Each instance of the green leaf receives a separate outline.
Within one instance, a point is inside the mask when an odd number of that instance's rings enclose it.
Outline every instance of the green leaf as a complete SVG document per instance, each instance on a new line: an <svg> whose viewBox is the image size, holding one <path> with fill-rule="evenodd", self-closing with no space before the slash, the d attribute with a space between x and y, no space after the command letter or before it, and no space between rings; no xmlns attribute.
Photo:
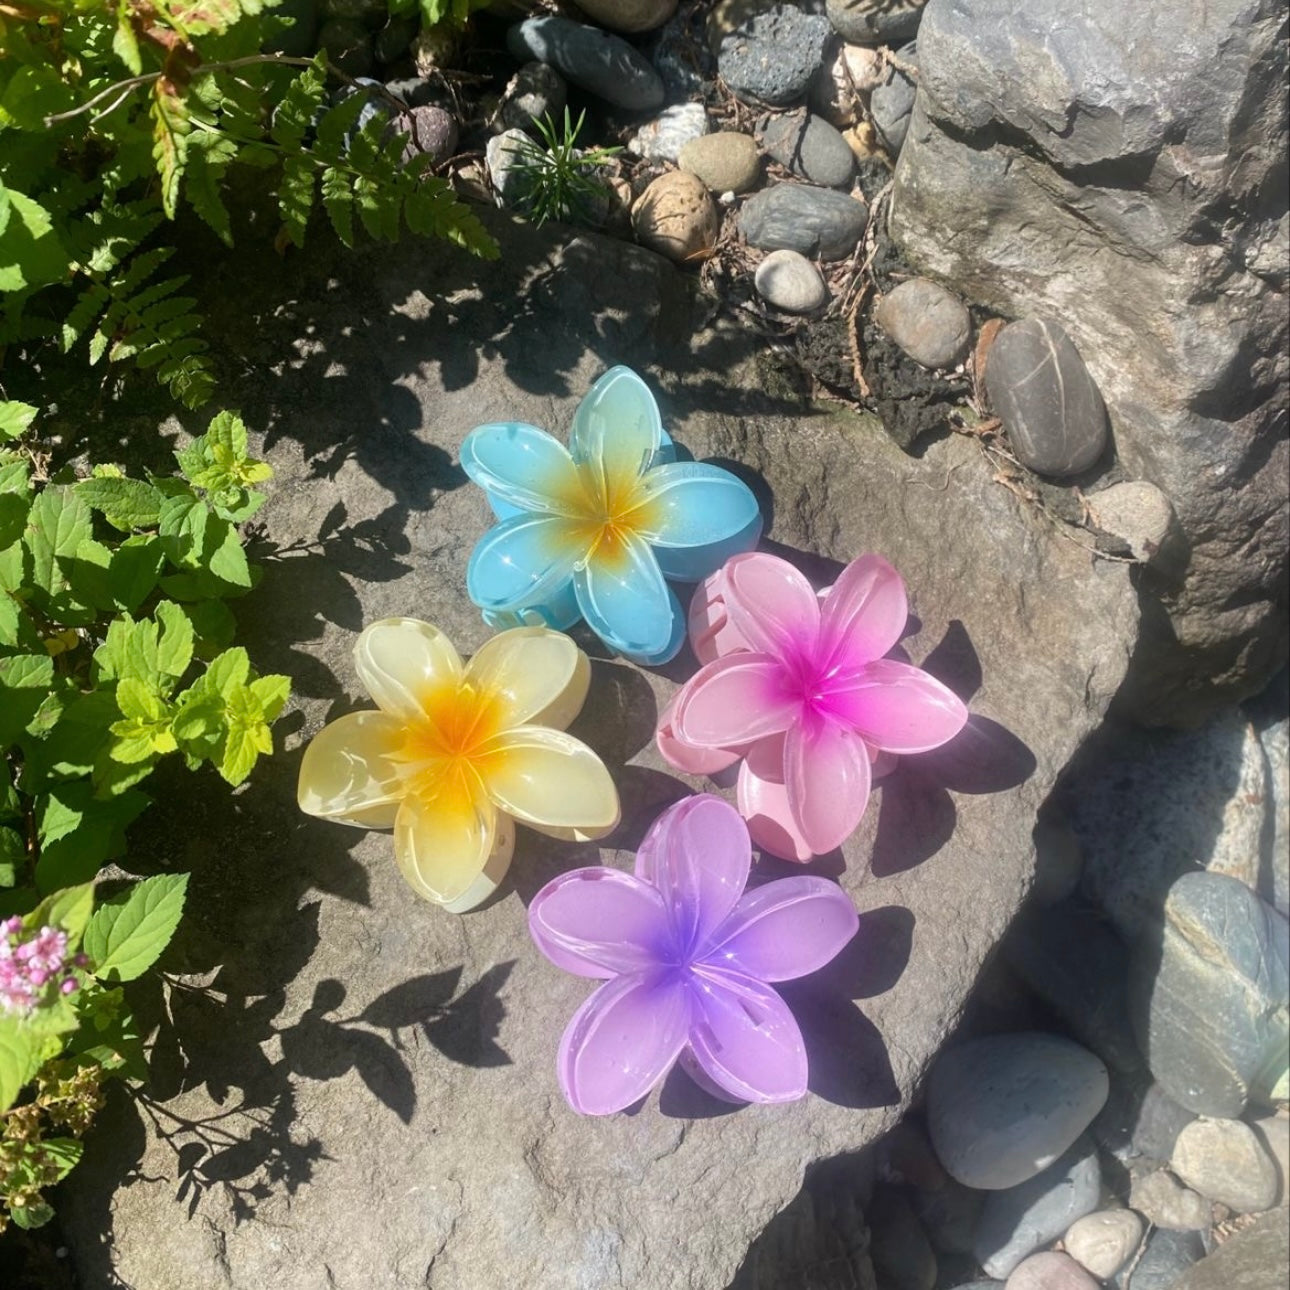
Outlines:
<svg viewBox="0 0 1290 1290"><path fill-rule="evenodd" d="M118 24L113 32L112 47L113 51L129 69L133 75L138 76L142 71L142 62L136 36L130 22L130 10L123 0L120 5Z"/></svg>
<svg viewBox="0 0 1290 1290"><path fill-rule="evenodd" d="M224 527L221 542L210 554L206 562L210 572L225 581L248 589L253 585L250 570L241 540L236 530L227 521L217 518L211 522L207 538L217 532L216 525Z"/></svg>
<svg viewBox="0 0 1290 1290"><path fill-rule="evenodd" d="M31 575L37 587L52 595L63 590L68 584L58 564L59 557L74 557L80 543L92 535L92 518L89 508L73 489L65 486L50 486L39 494L33 503L29 517L26 542L32 558Z"/></svg>
<svg viewBox="0 0 1290 1290"><path fill-rule="evenodd" d="M249 689L266 722L272 722L280 713L290 695L290 678L280 674L271 674L260 678L251 683Z"/></svg>
<svg viewBox="0 0 1290 1290"><path fill-rule="evenodd" d="M17 830L6 826L0 826L0 887L12 888L25 870L27 856L25 838Z"/></svg>
<svg viewBox="0 0 1290 1290"><path fill-rule="evenodd" d="M177 211L181 177L184 171L187 157L188 135L192 128L187 107L182 97L175 93L168 78L164 77L154 83L150 113L153 119L153 157L161 183L161 199L163 211L167 218L174 219Z"/></svg>
<svg viewBox="0 0 1290 1290"><path fill-rule="evenodd" d="M214 459L219 461L222 454L230 465L246 458L248 449L248 438L245 425L236 413L224 410L213 418L203 438Z"/></svg>
<svg viewBox="0 0 1290 1290"><path fill-rule="evenodd" d="M41 1145L46 1155L58 1171L54 1182L61 1181L79 1163L83 1152L82 1143L74 1139L64 1138L46 1138Z"/></svg>
<svg viewBox="0 0 1290 1290"><path fill-rule="evenodd" d="M66 279L70 266L70 258L55 232L48 212L36 202L21 193L7 189L11 213L4 231L0 236L0 293L33 289Z"/></svg>
<svg viewBox="0 0 1290 1290"><path fill-rule="evenodd" d="M53 727L43 739L30 741L26 749L23 775L26 791L33 793L44 792L53 781L89 774L101 750L110 738L109 727L120 715L112 689L97 689L70 698Z"/></svg>
<svg viewBox="0 0 1290 1290"><path fill-rule="evenodd" d="M201 681L206 693L219 695L226 701L245 685L249 671L249 660L246 650L241 647L234 647L223 652L212 661Z"/></svg>
<svg viewBox="0 0 1290 1290"><path fill-rule="evenodd" d="M0 492L0 549L6 549L19 540L27 527L30 511L30 502L26 496L15 492Z"/></svg>
<svg viewBox="0 0 1290 1290"><path fill-rule="evenodd" d="M158 604L155 617L162 629L157 651L157 663L160 670L168 676L177 679L187 670L193 656L194 633L192 623L177 603L164 600Z"/></svg>
<svg viewBox="0 0 1290 1290"><path fill-rule="evenodd" d="M13 1104L24 1086L34 1074L39 1064L39 1053L36 1038L20 1026L16 1019L8 1014L0 1013L0 1113L8 1110Z"/></svg>
<svg viewBox="0 0 1290 1290"><path fill-rule="evenodd" d="M166 717L166 706L153 689L144 682L133 677L126 677L119 682L115 694L117 705L123 716L140 722L154 721Z"/></svg>
<svg viewBox="0 0 1290 1290"><path fill-rule="evenodd" d="M54 675L53 660L47 655L23 654L0 658L0 751L16 742L39 708L52 684Z"/></svg>
<svg viewBox="0 0 1290 1290"><path fill-rule="evenodd" d="M232 787L241 784L251 772L260 754L271 754L273 750L271 735L267 726L261 722L245 722L237 720L230 724L220 759L219 773Z"/></svg>
<svg viewBox="0 0 1290 1290"><path fill-rule="evenodd" d="M33 405L16 401L2 401L0 405L0 439L15 438L25 432L38 413L38 409Z"/></svg>
<svg viewBox="0 0 1290 1290"><path fill-rule="evenodd" d="M9 1216L18 1227L25 1229L35 1229L45 1225L54 1217L54 1211L51 1205L41 1199L25 1206L14 1205L9 1207Z"/></svg>
<svg viewBox="0 0 1290 1290"><path fill-rule="evenodd" d="M354 248L353 209L353 193L349 177L344 171L328 165L321 175L321 191L324 208L339 239L347 247Z"/></svg>
<svg viewBox="0 0 1290 1290"><path fill-rule="evenodd" d="M92 508L101 512L112 526L128 533L131 529L155 528L160 521L163 498L156 488L142 481L125 478L90 478L74 486L76 494Z"/></svg>
<svg viewBox="0 0 1290 1290"><path fill-rule="evenodd" d="M172 937L182 914L188 876L182 875L158 875L144 880L99 908L87 930L83 948L91 960L95 977L106 981L127 981L135 979L155 962Z"/></svg>
<svg viewBox="0 0 1290 1290"><path fill-rule="evenodd" d="M51 892L60 888L88 881L95 876L103 863L121 854L125 848L125 829L147 807L149 799L139 791L124 791L108 799L94 798L94 785L84 779L53 786L39 804L37 817L42 850L36 868L36 884L41 892Z"/></svg>
<svg viewBox="0 0 1290 1290"><path fill-rule="evenodd" d="M167 558L178 567L196 567L203 549L206 526L211 513L205 503L189 493L164 498L161 508L159 528Z"/></svg>
<svg viewBox="0 0 1290 1290"><path fill-rule="evenodd" d="M54 891L48 896L30 913L24 917L24 928L32 931L46 924L60 927L67 932L69 947L77 946L90 920L94 902L94 884L89 881L72 887Z"/></svg>
<svg viewBox="0 0 1290 1290"><path fill-rule="evenodd" d="M308 221L314 198L315 170L313 163L306 157L289 155L284 162L278 193L279 212L294 245L304 248Z"/></svg>

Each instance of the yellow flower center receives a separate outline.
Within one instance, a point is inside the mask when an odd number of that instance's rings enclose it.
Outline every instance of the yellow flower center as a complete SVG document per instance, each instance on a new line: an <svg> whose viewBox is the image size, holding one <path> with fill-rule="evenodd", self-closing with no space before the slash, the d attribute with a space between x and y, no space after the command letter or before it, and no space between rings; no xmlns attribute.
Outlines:
<svg viewBox="0 0 1290 1290"><path fill-rule="evenodd" d="M401 745L387 755L397 763L411 793L428 800L451 798L454 804L466 805L482 792L490 761L499 754L489 749L490 742L505 728L501 706L494 694L486 693L465 682L439 685L421 695L424 719L406 727Z"/></svg>
<svg viewBox="0 0 1290 1290"><path fill-rule="evenodd" d="M575 464L573 478L554 494L568 517L560 537L576 554L579 568L593 560L611 569L627 563L627 541L638 535L647 538L659 528L659 507L646 493L643 474L637 469L610 469L599 461Z"/></svg>

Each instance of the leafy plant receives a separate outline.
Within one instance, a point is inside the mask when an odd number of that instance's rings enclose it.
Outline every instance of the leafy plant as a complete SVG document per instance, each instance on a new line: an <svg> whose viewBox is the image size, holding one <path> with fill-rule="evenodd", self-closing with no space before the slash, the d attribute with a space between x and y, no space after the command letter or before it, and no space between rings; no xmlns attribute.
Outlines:
<svg viewBox="0 0 1290 1290"><path fill-rule="evenodd" d="M558 128L549 114L534 123L547 147L528 141L521 159L513 164L526 182L525 206L540 226L549 220L594 222L595 204L606 199L606 187L597 177L598 171L622 149L616 147L579 149L576 145L585 120L585 109L573 124L567 106L564 111L563 128Z"/></svg>
<svg viewBox="0 0 1290 1290"><path fill-rule="evenodd" d="M259 571L248 562L237 527L259 510L270 469L249 455L246 428L234 413L215 416L207 432L176 453L178 476L131 478L116 466L99 466L83 479L64 471L46 479L43 456L23 437L37 416L30 404L0 403L0 1066L0 1197L14 1221L32 1227L50 1215L41 1192L73 1166L106 1077L143 1075L141 1043L119 985L146 972L169 940L182 911L186 876L165 874L143 880L94 909L94 881L102 865L123 855L126 828L149 803L138 786L163 757L178 753L193 770L209 761L230 785L240 784L272 745L270 726L289 696L286 676L256 676L245 649L231 644L236 624L226 602L251 590Z"/></svg>
<svg viewBox="0 0 1290 1290"><path fill-rule="evenodd" d="M325 63L259 52L285 23L268 13L280 0L25 0L0 7L0 293L0 346L52 342L67 352L84 341L90 363L128 361L148 370L184 405L196 407L213 393L214 376L197 299L183 293L190 275L171 272L175 250L158 232L185 202L226 246L233 243L233 221L226 197L232 177L256 169L275 172L278 207L288 240L300 247L317 192L337 234L353 245L355 220L372 237L394 239L402 228L448 238L478 256L496 256L496 246L444 180L428 173L430 158L405 153L405 139L382 118L356 129L362 96L327 105L328 79L353 82Z"/></svg>
<svg viewBox="0 0 1290 1290"><path fill-rule="evenodd" d="M466 27L471 14L488 6L491 0L390 0L389 9L391 15L400 15L420 11L425 25L431 27L442 25L462 29Z"/></svg>

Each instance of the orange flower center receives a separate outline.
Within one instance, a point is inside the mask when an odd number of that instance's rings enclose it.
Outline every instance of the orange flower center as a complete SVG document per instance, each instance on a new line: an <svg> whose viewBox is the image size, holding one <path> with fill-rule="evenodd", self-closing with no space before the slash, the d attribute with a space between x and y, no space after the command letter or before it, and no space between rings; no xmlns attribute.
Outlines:
<svg viewBox="0 0 1290 1290"><path fill-rule="evenodd" d="M562 529L561 540L568 543L580 566L593 561L612 569L627 564L628 540L639 534L647 538L659 528L659 504L648 499L640 471L626 469L610 470L597 461L575 465L574 477L555 495L569 517Z"/></svg>
<svg viewBox="0 0 1290 1290"><path fill-rule="evenodd" d="M449 795L457 800L473 800L482 789L490 760L499 755L488 746L504 728L502 709L496 697L465 682L440 685L421 694L424 719L406 727L401 745L387 755L398 764L410 792L429 800Z"/></svg>

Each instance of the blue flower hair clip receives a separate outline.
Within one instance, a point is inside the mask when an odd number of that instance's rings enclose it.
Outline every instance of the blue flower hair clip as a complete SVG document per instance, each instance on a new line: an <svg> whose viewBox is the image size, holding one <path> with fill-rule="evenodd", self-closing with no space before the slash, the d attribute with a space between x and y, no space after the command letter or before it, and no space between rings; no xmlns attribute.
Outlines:
<svg viewBox="0 0 1290 1290"><path fill-rule="evenodd" d="M732 473L712 464L676 461L673 443L662 428L655 399L639 375L618 365L597 380L574 414L568 450L544 430L519 422L490 423L473 429L461 446L463 470L484 490L499 521L474 547L467 570L467 592L491 626L545 625L562 631L583 618L610 648L633 662L656 666L676 656L685 637L686 618L668 582L695 583L709 576L731 556L753 549L761 533L761 514L751 490Z"/></svg>

